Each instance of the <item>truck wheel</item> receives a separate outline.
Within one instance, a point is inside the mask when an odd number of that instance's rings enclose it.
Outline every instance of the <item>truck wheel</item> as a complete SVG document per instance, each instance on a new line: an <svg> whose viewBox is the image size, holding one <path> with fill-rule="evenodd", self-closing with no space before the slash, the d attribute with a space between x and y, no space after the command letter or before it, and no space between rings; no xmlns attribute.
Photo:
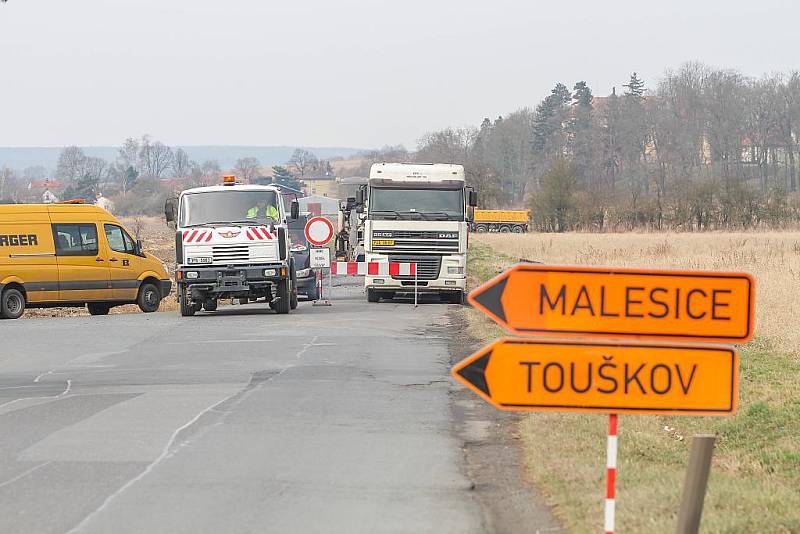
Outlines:
<svg viewBox="0 0 800 534"><path fill-rule="evenodd" d="M212 312L217 310L218 306L218 301L215 299L209 299L203 302L203 307L205 311L207 311Z"/></svg>
<svg viewBox="0 0 800 534"><path fill-rule="evenodd" d="M524 233L524 227L520 225L516 225L512 227L512 232L517 234Z"/></svg>
<svg viewBox="0 0 800 534"><path fill-rule="evenodd" d="M297 294L295 290L293 290L291 296L290 306L291 310L295 310L298 306L298 298Z"/></svg>
<svg viewBox="0 0 800 534"><path fill-rule="evenodd" d="M90 315L108 315L111 307L110 305L103 303L87 303L87 308Z"/></svg>
<svg viewBox="0 0 800 534"><path fill-rule="evenodd" d="M367 292L367 301L371 303L376 303L380 301L380 294L376 291L373 289L368 288L366 294Z"/></svg>
<svg viewBox="0 0 800 534"><path fill-rule="evenodd" d="M140 287L137 299L137 303L142 312L149 313L156 312L160 305L161 296L158 288L153 283L145 283Z"/></svg>
<svg viewBox="0 0 800 534"><path fill-rule="evenodd" d="M178 293L180 312L181 316L187 317L188 316L193 316L197 310L192 302L188 298L185 289L179 288Z"/></svg>
<svg viewBox="0 0 800 534"><path fill-rule="evenodd" d="M26 305L25 297L22 292L14 288L7 288L0 296L0 317L7 319L17 319L23 315Z"/></svg>
<svg viewBox="0 0 800 534"><path fill-rule="evenodd" d="M475 232L478 233L486 233L488 230L488 226L485 224L479 224L475 226Z"/></svg>
<svg viewBox="0 0 800 534"><path fill-rule="evenodd" d="M238 298L238 303L241 305L245 305L249 303L249 299L246 297L242 297Z"/></svg>
<svg viewBox="0 0 800 534"><path fill-rule="evenodd" d="M509 225L501 225L499 228L499 232L502 233L510 233L511 231L511 229Z"/></svg>
<svg viewBox="0 0 800 534"><path fill-rule="evenodd" d="M284 279L277 282L277 302L275 302L274 307L277 314L288 314L291 308L291 291L289 279Z"/></svg>

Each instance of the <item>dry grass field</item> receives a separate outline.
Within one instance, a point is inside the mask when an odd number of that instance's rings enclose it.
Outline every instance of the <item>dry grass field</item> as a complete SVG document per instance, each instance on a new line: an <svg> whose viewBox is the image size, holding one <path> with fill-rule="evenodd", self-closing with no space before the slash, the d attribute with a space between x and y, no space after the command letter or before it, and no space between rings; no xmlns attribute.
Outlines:
<svg viewBox="0 0 800 534"><path fill-rule="evenodd" d="M594 234L472 235L470 266L471 285L477 284L521 259L560 264L708 269L751 272L757 281L757 318L756 339L741 349L741 394L739 412L733 417L664 417L631 415L620 417L620 438L617 523L619 532L674 532L691 435L712 432L718 439L702 524L702 532L800 532L800 365L800 232L756 232L752 233L642 234ZM601 528L604 492L606 416L593 414L531 413L520 420L528 472L568 529L574 532L595 532ZM501 329L473 309L465 309L473 336L485 341L503 335Z"/></svg>

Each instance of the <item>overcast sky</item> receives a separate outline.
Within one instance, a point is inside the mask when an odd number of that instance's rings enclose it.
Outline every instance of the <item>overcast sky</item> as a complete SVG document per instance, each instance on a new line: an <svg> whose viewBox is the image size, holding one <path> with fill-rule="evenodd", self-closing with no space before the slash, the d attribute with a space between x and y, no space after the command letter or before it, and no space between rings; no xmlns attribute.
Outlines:
<svg viewBox="0 0 800 534"><path fill-rule="evenodd" d="M738 68L750 75L800 68L800 2L793 0L662 0L640 1L424 0L10 0L0 6L0 146L110 145L147 132L169 144L324 145L366 147L403 143L410 149L424 132L447 126L477 125L484 116L497 116L524 106L534 106L556 82L586 80L597 96L607 94L635 69L648 81L687 60L699 60L715 66Z"/></svg>

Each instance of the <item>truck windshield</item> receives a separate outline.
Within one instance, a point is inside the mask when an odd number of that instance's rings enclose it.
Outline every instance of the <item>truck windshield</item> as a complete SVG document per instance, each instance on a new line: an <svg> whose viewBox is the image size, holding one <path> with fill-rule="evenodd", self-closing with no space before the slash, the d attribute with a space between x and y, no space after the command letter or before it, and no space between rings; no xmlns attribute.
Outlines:
<svg viewBox="0 0 800 534"><path fill-rule="evenodd" d="M411 189L400 189L371 187L369 198L369 211L371 219L417 219L440 220L464 220L464 201L463 190Z"/></svg>
<svg viewBox="0 0 800 534"><path fill-rule="evenodd" d="M180 226L185 227L214 224L266 224L279 222L279 214L277 206L276 194L272 191L232 191L214 191L188 194L183 197L180 209Z"/></svg>

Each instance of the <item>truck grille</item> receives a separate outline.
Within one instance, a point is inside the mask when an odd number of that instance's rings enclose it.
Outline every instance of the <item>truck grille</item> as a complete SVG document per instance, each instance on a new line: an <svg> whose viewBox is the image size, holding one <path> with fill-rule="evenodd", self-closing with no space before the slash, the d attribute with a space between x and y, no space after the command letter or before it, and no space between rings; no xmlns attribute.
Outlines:
<svg viewBox="0 0 800 534"><path fill-rule="evenodd" d="M379 231L373 232L372 241L392 240L394 245L373 245L371 249L377 252L418 252L457 253L459 249L459 241L457 232L439 231L406 231L395 230L391 231ZM455 235L455 238L442 237L442 234Z"/></svg>
<svg viewBox="0 0 800 534"><path fill-rule="evenodd" d="M439 276L441 265L441 256L402 255L389 255L389 262L412 263L417 263L417 280L436 280ZM414 276L393 276L392 279L403 280L413 280Z"/></svg>
<svg viewBox="0 0 800 534"><path fill-rule="evenodd" d="M248 262L250 258L249 255L249 245L228 245L226 246L212 246L212 258L214 263L229 263Z"/></svg>

